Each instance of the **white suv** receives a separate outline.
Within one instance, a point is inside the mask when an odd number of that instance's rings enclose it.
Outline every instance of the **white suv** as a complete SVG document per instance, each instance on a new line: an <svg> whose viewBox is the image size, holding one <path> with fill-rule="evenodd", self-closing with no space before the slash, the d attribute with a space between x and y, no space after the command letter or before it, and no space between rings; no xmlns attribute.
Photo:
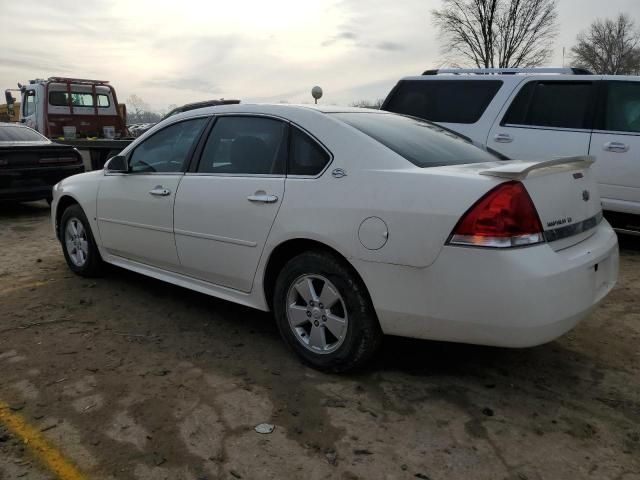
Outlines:
<svg viewBox="0 0 640 480"><path fill-rule="evenodd" d="M464 69L430 70L419 76L407 77L399 81L382 106L383 110L420 117L437 123L469 138L476 144L506 158L524 160L540 160L563 156L591 155L597 160L593 168L599 185L604 210L625 214L640 214L640 77L591 75L585 70L540 68L536 69Z"/></svg>

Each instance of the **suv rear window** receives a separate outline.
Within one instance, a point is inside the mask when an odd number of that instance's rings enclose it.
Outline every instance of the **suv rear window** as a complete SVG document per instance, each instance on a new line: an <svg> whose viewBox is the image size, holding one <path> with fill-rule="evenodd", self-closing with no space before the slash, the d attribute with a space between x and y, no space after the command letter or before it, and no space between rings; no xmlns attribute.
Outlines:
<svg viewBox="0 0 640 480"><path fill-rule="evenodd" d="M35 141L48 142L48 140L30 128L18 126L0 126L0 142L14 142Z"/></svg>
<svg viewBox="0 0 640 480"><path fill-rule="evenodd" d="M335 117L352 126L371 137L417 166L422 168L449 165L489 162L499 160L494 156L480 149L461 137L432 123L403 115L376 113L334 113Z"/></svg>
<svg viewBox="0 0 640 480"><path fill-rule="evenodd" d="M477 122L501 87L503 82L498 80L402 80L390 94L382 108L387 111L414 116L436 122L470 124Z"/></svg>

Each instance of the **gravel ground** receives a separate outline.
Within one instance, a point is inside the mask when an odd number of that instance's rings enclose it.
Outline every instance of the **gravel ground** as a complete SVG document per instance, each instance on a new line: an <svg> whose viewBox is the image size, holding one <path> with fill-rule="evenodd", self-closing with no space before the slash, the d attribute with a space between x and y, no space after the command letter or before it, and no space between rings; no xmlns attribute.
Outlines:
<svg viewBox="0 0 640 480"><path fill-rule="evenodd" d="M122 270L111 268L104 277L92 281L75 276L67 269L59 246L52 236L46 203L0 206L0 398L91 479L416 479L640 479L640 239L622 238L620 279L616 288L592 316L559 340L534 349L512 350L392 338L386 339L382 352L365 371L341 376L322 374L301 365L285 347L270 316ZM50 479L54 478L15 435L0 423L0 478ZM272 434L260 435L253 428L263 422L276 425Z"/></svg>

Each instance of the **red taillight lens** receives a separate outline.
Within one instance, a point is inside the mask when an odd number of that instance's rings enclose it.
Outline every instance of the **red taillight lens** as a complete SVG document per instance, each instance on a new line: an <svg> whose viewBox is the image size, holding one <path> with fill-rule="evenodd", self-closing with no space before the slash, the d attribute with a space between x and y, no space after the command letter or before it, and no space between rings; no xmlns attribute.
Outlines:
<svg viewBox="0 0 640 480"><path fill-rule="evenodd" d="M501 184L489 192L471 207L460 220L454 230L449 240L450 244L499 248L523 246L539 243L544 241L542 226L534 205L522 183L515 181Z"/></svg>

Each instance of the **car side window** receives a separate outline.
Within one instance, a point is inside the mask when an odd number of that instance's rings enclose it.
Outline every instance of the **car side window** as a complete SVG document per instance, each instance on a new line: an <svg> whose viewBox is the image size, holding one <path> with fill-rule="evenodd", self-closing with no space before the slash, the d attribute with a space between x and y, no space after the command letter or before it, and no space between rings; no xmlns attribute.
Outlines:
<svg viewBox="0 0 640 480"><path fill-rule="evenodd" d="M36 101L35 95L35 91L31 90L26 93L25 98L25 104L23 110L25 116L29 116L35 113Z"/></svg>
<svg viewBox="0 0 640 480"><path fill-rule="evenodd" d="M107 94L98 94L96 95L97 99L97 106L100 108L106 108L110 106L110 102L109 97Z"/></svg>
<svg viewBox="0 0 640 480"><path fill-rule="evenodd" d="M203 173L237 174L254 175L280 175L284 174L287 145L286 140L287 124L281 121L264 117L238 116L221 116L216 121L204 147L197 171Z"/></svg>
<svg viewBox="0 0 640 480"><path fill-rule="evenodd" d="M173 124L152 135L135 148L129 160L129 172L134 173L176 173L181 172L188 154L194 142L200 135L208 119L201 117Z"/></svg>
<svg viewBox="0 0 640 480"><path fill-rule="evenodd" d="M623 82L614 81L608 82L606 110L605 116L604 129L608 131L640 133L640 82Z"/></svg>
<svg viewBox="0 0 640 480"><path fill-rule="evenodd" d="M289 162L287 174L292 175L301 175L316 176L323 170L330 160L329 154L314 140L308 135L297 128L292 127L290 131L290 141Z"/></svg>
<svg viewBox="0 0 640 480"><path fill-rule="evenodd" d="M522 88L512 103L503 120L502 125L514 125L577 129L591 129L591 118L593 94L593 82L567 82L539 81L529 83Z"/></svg>

